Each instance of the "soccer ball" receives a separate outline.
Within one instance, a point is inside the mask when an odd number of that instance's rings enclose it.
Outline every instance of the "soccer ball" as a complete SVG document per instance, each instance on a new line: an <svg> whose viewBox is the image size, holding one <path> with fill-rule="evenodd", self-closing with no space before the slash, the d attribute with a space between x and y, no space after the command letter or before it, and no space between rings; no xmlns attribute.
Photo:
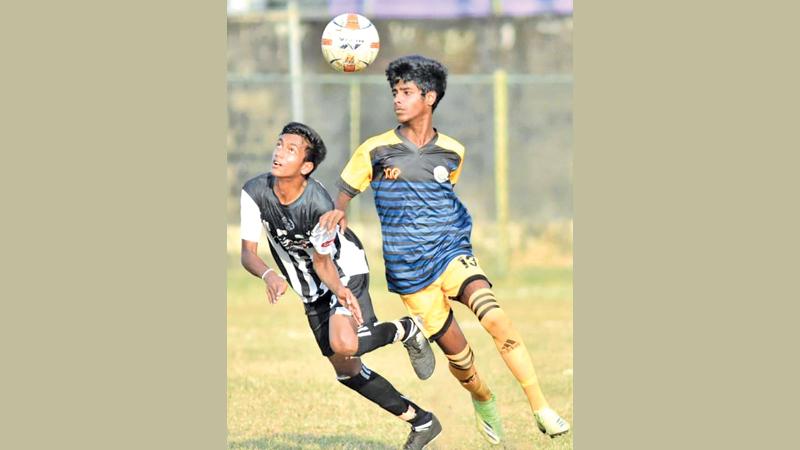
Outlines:
<svg viewBox="0 0 800 450"><path fill-rule="evenodd" d="M348 13L339 15L331 20L324 29L321 40L321 50L326 62L333 68L340 72L358 72L370 65L376 58L380 48L378 32L370 20L358 14Z"/></svg>

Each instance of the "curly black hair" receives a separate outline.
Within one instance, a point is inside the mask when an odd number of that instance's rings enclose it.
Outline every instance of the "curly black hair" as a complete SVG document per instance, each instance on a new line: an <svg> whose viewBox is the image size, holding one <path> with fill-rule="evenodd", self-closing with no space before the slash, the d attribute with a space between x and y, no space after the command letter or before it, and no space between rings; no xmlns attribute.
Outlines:
<svg viewBox="0 0 800 450"><path fill-rule="evenodd" d="M413 81L420 89L424 95L433 90L437 94L436 99L431 108L435 110L440 100L444 97L447 83L447 70L445 66L438 61L419 55L412 55L399 58L389 63L385 73L391 89L400 81L408 82Z"/></svg>
<svg viewBox="0 0 800 450"><path fill-rule="evenodd" d="M290 122L284 126L280 134L292 134L301 136L307 141L308 145L304 162L308 161L313 163L314 167L309 173L305 175L306 178L312 174L325 158L327 150L325 145L322 139L317 132L310 127L302 123L296 122Z"/></svg>

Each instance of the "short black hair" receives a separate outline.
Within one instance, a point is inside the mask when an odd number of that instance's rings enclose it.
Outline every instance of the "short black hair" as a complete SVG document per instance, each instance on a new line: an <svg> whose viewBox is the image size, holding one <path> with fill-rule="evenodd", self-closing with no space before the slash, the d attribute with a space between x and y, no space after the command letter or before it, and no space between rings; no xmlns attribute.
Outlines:
<svg viewBox="0 0 800 450"><path fill-rule="evenodd" d="M398 58L389 63L385 73L391 88L394 88L398 81L408 82L413 81L420 89L424 95L431 91L436 92L437 97L432 107L433 111L445 94L447 79L447 70L445 66L438 61L419 55L411 55Z"/></svg>
<svg viewBox="0 0 800 450"><path fill-rule="evenodd" d="M285 125L281 131L281 135L290 134L301 136L307 141L308 145L304 162L308 161L313 163L314 167L309 173L305 175L306 178L312 174L325 158L327 152L326 147L322 139L317 132L310 127L302 123L296 122L290 122Z"/></svg>

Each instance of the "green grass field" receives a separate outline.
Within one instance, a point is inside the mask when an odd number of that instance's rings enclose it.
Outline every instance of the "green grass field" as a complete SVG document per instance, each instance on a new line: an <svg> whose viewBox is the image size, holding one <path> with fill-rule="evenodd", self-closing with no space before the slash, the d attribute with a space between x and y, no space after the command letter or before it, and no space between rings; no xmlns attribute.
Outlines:
<svg viewBox="0 0 800 450"><path fill-rule="evenodd" d="M409 432L407 425L338 383L331 366L320 354L305 320L301 303L294 293L289 293L276 305L267 304L261 281L246 273L238 264L238 255L232 253L229 259L227 320L228 340L227 424L229 449L399 449ZM572 270L568 268L540 268L530 267L494 281L498 299L515 323L532 355L542 387L552 406L573 425L572 296ZM427 381L416 379L403 346L397 344L379 349L363 358L367 365L384 376L403 394L436 413L443 425L444 432L431 447L437 449L470 449L495 448L484 441L475 429L470 397L449 373L446 360L438 347L433 345L437 360L436 373ZM478 370L496 394L506 433L505 449L572 449L572 433L552 440L538 431L524 394L498 354L491 339L466 307L454 304L455 315L475 352ZM380 258L376 255L370 258L373 303L380 320L392 320L405 314L400 298L387 292ZM491 278L491 267L485 267Z"/></svg>

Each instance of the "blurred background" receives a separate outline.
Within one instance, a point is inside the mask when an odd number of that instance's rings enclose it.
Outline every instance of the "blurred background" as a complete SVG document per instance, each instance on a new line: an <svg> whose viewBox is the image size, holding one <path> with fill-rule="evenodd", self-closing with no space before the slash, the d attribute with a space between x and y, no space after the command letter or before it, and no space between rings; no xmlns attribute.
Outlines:
<svg viewBox="0 0 800 450"><path fill-rule="evenodd" d="M505 271L509 260L534 264L571 264L572 205L572 1L554 0L349 0L230 0L228 4L228 175L229 185L228 222L238 223L238 197L244 180L268 170L273 143L283 125L292 119L306 122L321 134L330 152L315 176L333 192L338 175L355 147L367 138L396 126L390 91L383 72L390 61L400 56L417 53L442 61L450 71L446 94L434 116L434 126L465 144L467 151L463 176L456 190L476 221L476 245L484 244L486 251L478 251L483 259L497 257L498 270ZM380 33L381 49L376 61L363 72L343 75L330 69L320 54L320 36L329 19L344 12L357 12L371 19ZM378 223L370 197L354 203L350 218L371 229ZM536 239L547 243L547 254L537 247ZM507 236L510 242L500 242L498 236ZM497 225L507 233L495 233Z"/></svg>
<svg viewBox="0 0 800 450"><path fill-rule="evenodd" d="M396 126L391 95L383 70L396 57L417 53L442 61L449 69L447 91L434 116L434 127L466 145L465 165L456 191L474 219L473 244L478 258L532 354L542 386L552 405L572 422L572 155L572 51L573 3L568 0L228 0L228 118L228 424L230 448L398 448L406 434L394 419L363 405L363 401L332 382L332 370L318 353L294 293L274 307L266 304L262 285L239 266L239 195L244 181L269 170L273 144L284 123L293 120L303 121L319 131L329 149L327 159L314 174L335 197L335 183L351 152L365 139ZM474 431L469 400L450 376L440 351L436 351L439 368L431 379L421 384L412 376L403 350L390 347L366 356L369 366L384 374L399 389L435 409L447 431L436 448L489 448ZM537 431L523 394L497 353L492 342L467 309L455 307L456 316L475 351L480 370L498 396L508 438L505 448L572 449L572 438L546 440ZM326 24L338 14L356 12L372 20L380 35L380 52L375 62L361 73L335 73L322 58L319 39ZM379 225L370 190L355 198L348 212L350 223L365 245L371 268L371 291L377 315L385 321L405 314L400 300L386 291ZM271 263L264 238L259 253ZM343 404L351 415L339 415ZM271 413L280 404L281 415Z"/></svg>

